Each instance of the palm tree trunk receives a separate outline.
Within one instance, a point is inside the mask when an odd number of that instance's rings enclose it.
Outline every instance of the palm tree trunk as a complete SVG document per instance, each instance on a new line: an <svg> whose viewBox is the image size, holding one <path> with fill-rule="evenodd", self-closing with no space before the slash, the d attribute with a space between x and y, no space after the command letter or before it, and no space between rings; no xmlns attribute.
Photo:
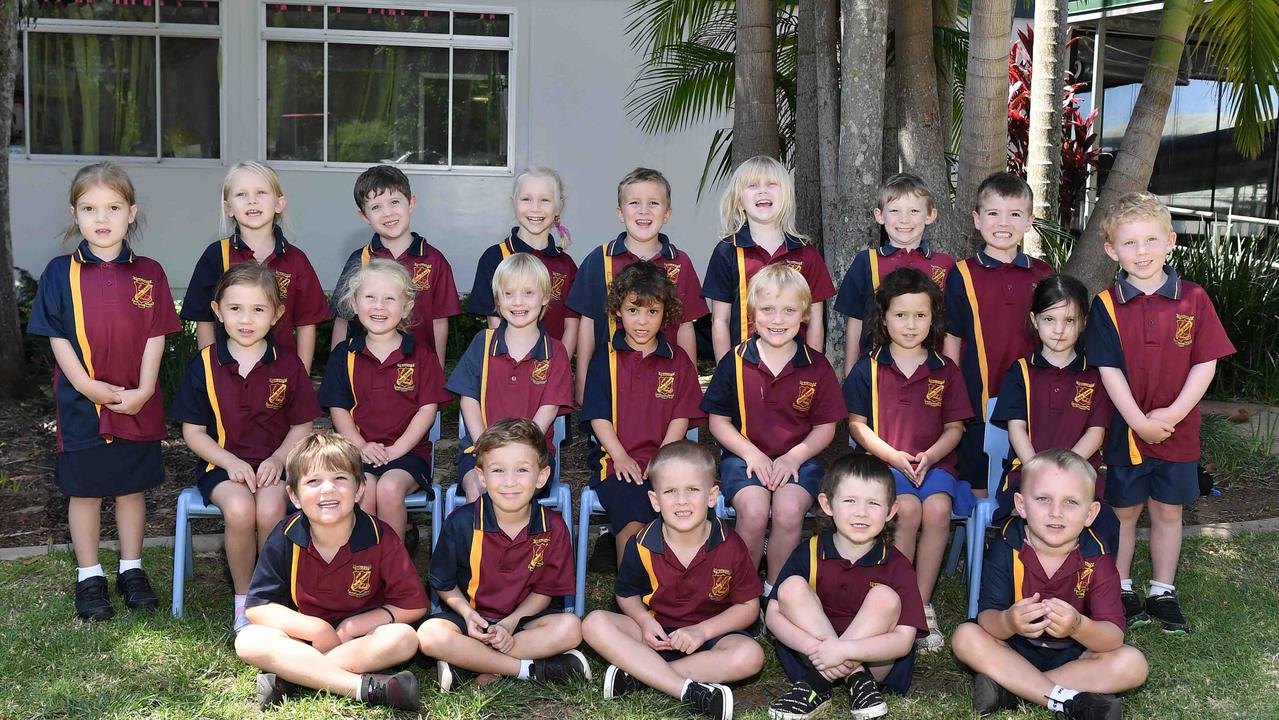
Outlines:
<svg viewBox="0 0 1279 720"><path fill-rule="evenodd" d="M1094 292L1108 285L1114 277L1115 264L1104 252L1101 221L1107 209L1124 193L1146 189L1149 184L1187 35L1197 0L1166 0L1144 79L1113 165L1083 234L1075 246L1065 270L1079 278Z"/></svg>
<svg viewBox="0 0 1279 720"><path fill-rule="evenodd" d="M1059 194L1062 152L1062 98L1066 53L1068 0L1040 0L1035 7L1033 52L1034 64L1030 94L1030 118L1028 134L1027 180L1033 192L1033 213L1036 218L1056 221L1059 217ZM1043 256L1039 235L1033 230L1026 235L1025 251L1036 256Z"/></svg>
<svg viewBox="0 0 1279 720"><path fill-rule="evenodd" d="M11 136L13 101L18 58L17 49L17 27L18 9L16 0L0 0L0 142L4 143L0 151L0 397L11 398L20 394L24 372L24 346L13 279L14 269L10 217L10 182L8 145Z"/></svg>
<svg viewBox="0 0 1279 720"><path fill-rule="evenodd" d="M840 19L838 0L813 0L815 55L815 70L817 78L817 114L819 157L819 181L821 193L822 225L827 248L843 242L841 232L841 213L838 159L839 153L841 88L839 83Z"/></svg>
<svg viewBox="0 0 1279 720"><path fill-rule="evenodd" d="M818 96L816 7L814 2L800 2L798 9L796 87L796 123L794 149L794 160L798 227L816 243L822 243L822 209L818 117Z"/></svg>
<svg viewBox="0 0 1279 720"><path fill-rule="evenodd" d="M954 103L952 97L953 76L948 62L941 62L936 73L938 106L942 130L943 141L948 152L953 152L951 141L953 134L954 124L958 119L954 117ZM955 28L958 18L958 0L933 0L933 23L936 28Z"/></svg>
<svg viewBox="0 0 1279 720"><path fill-rule="evenodd" d="M1013 0L973 0L969 26L970 40L956 199L956 209L966 216L975 208L977 186L989 175L1004 170L1007 162L1008 62L1013 6Z"/></svg>
<svg viewBox="0 0 1279 720"><path fill-rule="evenodd" d="M778 123L774 77L776 44L775 11L772 0L740 0L736 5L737 28L736 41L733 144L733 166L755 155L779 156Z"/></svg>

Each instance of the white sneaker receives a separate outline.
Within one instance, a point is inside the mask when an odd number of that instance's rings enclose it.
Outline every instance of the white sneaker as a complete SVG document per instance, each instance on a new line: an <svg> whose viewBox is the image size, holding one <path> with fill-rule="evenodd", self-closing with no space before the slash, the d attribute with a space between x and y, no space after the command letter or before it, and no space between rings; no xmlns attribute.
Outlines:
<svg viewBox="0 0 1279 720"><path fill-rule="evenodd" d="M933 652L943 649L945 645L945 640L939 629L937 618L933 605L925 604L924 609L928 631L928 635L915 641L916 649L921 652Z"/></svg>

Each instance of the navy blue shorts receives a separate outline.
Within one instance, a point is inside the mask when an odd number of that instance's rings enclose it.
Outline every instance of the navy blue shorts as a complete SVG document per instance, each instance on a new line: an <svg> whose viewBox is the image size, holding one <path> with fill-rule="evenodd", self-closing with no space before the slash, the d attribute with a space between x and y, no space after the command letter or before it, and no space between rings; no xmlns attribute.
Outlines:
<svg viewBox="0 0 1279 720"><path fill-rule="evenodd" d="M985 489L988 471L987 456L983 449L986 423L973 421L967 424L962 437L956 449L956 472L959 478L964 479L971 483L977 482L977 489Z"/></svg>
<svg viewBox="0 0 1279 720"><path fill-rule="evenodd" d="M1115 507L1129 507L1142 504L1149 498L1171 505L1183 505L1191 503L1199 497L1198 462L1173 462L1147 457L1140 466L1109 465L1105 493L1107 502Z"/></svg>
<svg viewBox="0 0 1279 720"><path fill-rule="evenodd" d="M793 682L805 681L816 690L827 690L833 685L823 677L813 666L808 657L790 648L774 638L773 642L778 660L788 678ZM894 662L888 674L880 685L886 691L896 695L904 695L909 691L914 671L916 653L913 644L910 652Z"/></svg>
<svg viewBox="0 0 1279 720"><path fill-rule="evenodd" d="M363 472L376 478L391 470L402 470L408 473L417 483L420 489L424 490L432 500L434 496L432 487L431 468L430 463L416 454L408 453L383 465L374 467L368 463L362 463Z"/></svg>
<svg viewBox="0 0 1279 720"><path fill-rule="evenodd" d="M1030 639L1016 634L1008 640L1008 645L1041 672L1048 672L1080 658L1085 650L1082 644L1072 641L1067 645L1059 648L1045 647L1032 643Z"/></svg>
<svg viewBox="0 0 1279 720"><path fill-rule="evenodd" d="M695 652L702 652L711 650L722 640L727 637L735 635L740 635L755 640L754 626L745 630L734 630L715 637L710 638L703 643ZM678 650L671 649L658 651L658 654L668 663L688 656L690 655ZM664 631L668 636L678 628L663 628Z"/></svg>
<svg viewBox="0 0 1279 720"><path fill-rule="evenodd" d="M206 506L214 505L212 494L215 488L223 482L230 482L229 475L225 469L216 466L212 469L201 473L197 479L196 486L199 491ZM286 483L286 478L282 475L280 481L282 483Z"/></svg>
<svg viewBox="0 0 1279 720"><path fill-rule="evenodd" d="M65 451L58 454L55 472L55 481L59 490L67 497L116 497L145 491L163 483L165 477L159 441L137 442L116 438L113 442L77 451Z"/></svg>
<svg viewBox="0 0 1279 720"><path fill-rule="evenodd" d="M463 617L447 609L443 609L437 613L429 614L419 621L413 624L415 628L420 626L425 620L436 619L446 620L453 623L463 635L467 635L467 626ZM549 615L565 612L562 608L555 608L553 598L552 605L540 612L523 618L516 625L515 633L522 631L528 624L537 619ZM494 623L502 618L488 619Z"/></svg>
<svg viewBox="0 0 1279 720"><path fill-rule="evenodd" d="M466 452L464 449L459 451L456 465L457 469L455 482L460 485L465 475L476 467L476 459L474 454ZM542 499L549 496L550 483L548 478L548 483L539 491L534 495L538 499ZM549 454L548 462L551 469L551 477L554 477L556 464L557 460L555 454Z"/></svg>
<svg viewBox="0 0 1279 720"><path fill-rule="evenodd" d="M605 480L591 484L606 514L610 530L616 534L628 524L634 522L645 524L655 519L659 514L653 510L648 494L651 485L647 480L642 485L620 480L614 475L609 475Z"/></svg>
<svg viewBox="0 0 1279 720"><path fill-rule="evenodd" d="M746 477L746 462L741 458L725 451L720 466L720 490L726 501L730 505L735 494L744 488L752 486L764 487L756 476ZM820 490L820 484L824 474L823 466L814 458L802 463L798 470L799 479L798 484L815 499ZM792 478L789 482L795 482Z"/></svg>

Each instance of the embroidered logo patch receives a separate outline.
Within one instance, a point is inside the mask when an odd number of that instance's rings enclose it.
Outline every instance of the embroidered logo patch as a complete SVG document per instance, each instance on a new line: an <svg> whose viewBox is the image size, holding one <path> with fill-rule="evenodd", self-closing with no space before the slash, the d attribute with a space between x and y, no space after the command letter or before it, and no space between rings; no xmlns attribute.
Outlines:
<svg viewBox="0 0 1279 720"><path fill-rule="evenodd" d="M1074 593L1077 598L1083 599L1086 595L1091 582L1091 579L1095 569L1095 563L1091 561L1085 561L1083 566L1078 573L1078 579L1074 589Z"/></svg>
<svg viewBox="0 0 1279 720"><path fill-rule="evenodd" d="M531 373L531 380L534 384L543 385L547 383L549 375L550 365L550 359L545 360L534 360Z"/></svg>
<svg viewBox="0 0 1279 720"><path fill-rule="evenodd" d="M364 565L354 564L351 566L352 572L352 577L350 585L347 592L349 596L358 598L368 596L371 592L371 573L372 569L371 565Z"/></svg>
<svg viewBox="0 0 1279 720"><path fill-rule="evenodd" d="M797 272L803 273L803 269L804 267L802 261L792 260L784 261L786 265Z"/></svg>
<svg viewBox="0 0 1279 720"><path fill-rule="evenodd" d="M1073 408L1084 411L1090 411L1095 389L1095 383L1087 383L1080 381L1076 381L1074 398L1071 405Z"/></svg>
<svg viewBox="0 0 1279 720"><path fill-rule="evenodd" d="M396 366L396 373L394 386L394 390L401 392L412 392L415 388L415 365L412 363L398 363Z"/></svg>
<svg viewBox="0 0 1279 720"><path fill-rule="evenodd" d="M532 540L532 556L526 570L530 572L544 565L544 554L550 542L550 538L540 538Z"/></svg>
<svg viewBox="0 0 1279 720"><path fill-rule="evenodd" d="M803 412L807 412L811 410L814 394L815 396L816 384L814 381L805 381L801 380L799 383L799 388L797 396L793 404L794 409Z"/></svg>
<svg viewBox="0 0 1279 720"><path fill-rule="evenodd" d="M1193 315L1176 314L1176 327L1174 337L1174 343L1179 347L1187 347L1192 343L1193 339L1195 319Z"/></svg>
<svg viewBox="0 0 1279 720"><path fill-rule="evenodd" d="M669 372L663 372L659 371L658 374L655 396L660 399L673 399L674 395L674 387L676 375L675 371Z"/></svg>
<svg viewBox="0 0 1279 720"><path fill-rule="evenodd" d="M943 287L947 276L947 269L943 267L935 265L930 265L930 276L933 282L940 287Z"/></svg>
<svg viewBox="0 0 1279 720"><path fill-rule="evenodd" d="M430 289L430 285L432 266L428 263L413 263L411 274L411 279L415 288L420 291L425 291Z"/></svg>
<svg viewBox="0 0 1279 720"><path fill-rule="evenodd" d="M930 407L942 407L945 389L945 381L940 379L928 378L928 383L924 399L924 405Z"/></svg>
<svg viewBox="0 0 1279 720"><path fill-rule="evenodd" d="M551 290L551 300L559 300L563 299L563 291L564 285L567 279L564 274L555 272L550 272Z"/></svg>
<svg viewBox="0 0 1279 720"><path fill-rule="evenodd" d="M279 294L282 299L287 298L292 279L290 274L279 271L274 271L274 273Z"/></svg>
<svg viewBox="0 0 1279 720"><path fill-rule="evenodd" d="M132 276L132 280L134 285L134 292L132 298L133 304L139 308L146 309L150 308L154 306L153 288L154 284L153 280L149 279Z"/></svg>
<svg viewBox="0 0 1279 720"><path fill-rule="evenodd" d="M278 410L282 408L285 402L287 395L288 378L269 378L268 383L268 391L266 401L266 408L272 410Z"/></svg>
<svg viewBox="0 0 1279 720"><path fill-rule="evenodd" d="M668 278L673 284L677 284L681 269L679 264L672 263L664 266Z"/></svg>
<svg viewBox="0 0 1279 720"><path fill-rule="evenodd" d="M732 575L731 569L723 568L714 568L712 571L711 582L711 588L709 594L709 598L714 601L722 601L728 598L731 589Z"/></svg>

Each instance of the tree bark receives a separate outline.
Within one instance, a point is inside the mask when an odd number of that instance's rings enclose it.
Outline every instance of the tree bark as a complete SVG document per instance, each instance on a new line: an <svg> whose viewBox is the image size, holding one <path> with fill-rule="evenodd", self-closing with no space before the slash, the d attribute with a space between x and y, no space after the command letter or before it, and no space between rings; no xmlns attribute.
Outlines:
<svg viewBox="0 0 1279 720"><path fill-rule="evenodd" d="M1034 62L1030 95L1030 118L1028 134L1027 179L1033 193L1033 213L1036 218L1058 221L1062 154L1062 96L1065 78L1068 0L1040 0L1035 5L1033 54ZM1026 236L1024 246L1026 253L1039 257L1043 255L1039 234L1032 229Z"/></svg>
<svg viewBox="0 0 1279 720"><path fill-rule="evenodd" d="M823 241L821 182L818 121L818 92L816 8L814 2L800 2L798 8L798 23L796 85L796 136L793 150L797 206L797 221L800 231L808 235L814 243L820 245Z"/></svg>
<svg viewBox="0 0 1279 720"><path fill-rule="evenodd" d="M774 79L776 46L775 12L772 0L740 0L736 4L737 31L736 42L733 141L733 165L737 167L743 161L757 155L779 157L777 102Z"/></svg>
<svg viewBox="0 0 1279 720"><path fill-rule="evenodd" d="M817 85L817 113L819 156L819 181L821 192L822 225L826 247L842 241L839 230L841 209L838 167L840 123L839 121L841 91L839 81L840 24L838 0L812 0L814 12L815 66Z"/></svg>
<svg viewBox="0 0 1279 720"><path fill-rule="evenodd" d="M884 117L882 139L882 173L885 178L900 172L900 150L898 136L900 128L897 118L898 63L894 62L885 66L884 95L883 109ZM891 22L887 33L891 36L893 32Z"/></svg>
<svg viewBox="0 0 1279 720"><path fill-rule="evenodd" d="M18 58L17 49L17 31L18 9L17 0L0 0L0 140L3 144L0 148L0 397L11 398L20 395L23 389L24 367L24 344L20 324L14 280L14 264L10 217L10 168L8 147L11 135L14 91Z"/></svg>
<svg viewBox="0 0 1279 720"><path fill-rule="evenodd" d="M954 123L958 120L954 115L954 105L952 92L953 78L949 63L936 56L938 67L936 75L938 107L944 146L949 154L953 154L955 150L952 146ZM933 0L933 23L935 28L954 28L958 19L958 0Z"/></svg>
<svg viewBox="0 0 1279 720"><path fill-rule="evenodd" d="M1108 208L1123 194L1133 191L1144 190L1148 187L1160 141L1196 0L1166 0L1146 73L1129 122L1113 165L1083 234L1066 264L1065 271L1078 277L1095 293L1113 281L1115 264L1105 253L1100 222Z"/></svg>
<svg viewBox="0 0 1279 720"><path fill-rule="evenodd" d="M975 206L977 188L988 175L1005 170L1007 162L1008 135L1007 126L1009 82L1008 60L1014 0L973 0L969 24L970 43L955 208L967 218Z"/></svg>

